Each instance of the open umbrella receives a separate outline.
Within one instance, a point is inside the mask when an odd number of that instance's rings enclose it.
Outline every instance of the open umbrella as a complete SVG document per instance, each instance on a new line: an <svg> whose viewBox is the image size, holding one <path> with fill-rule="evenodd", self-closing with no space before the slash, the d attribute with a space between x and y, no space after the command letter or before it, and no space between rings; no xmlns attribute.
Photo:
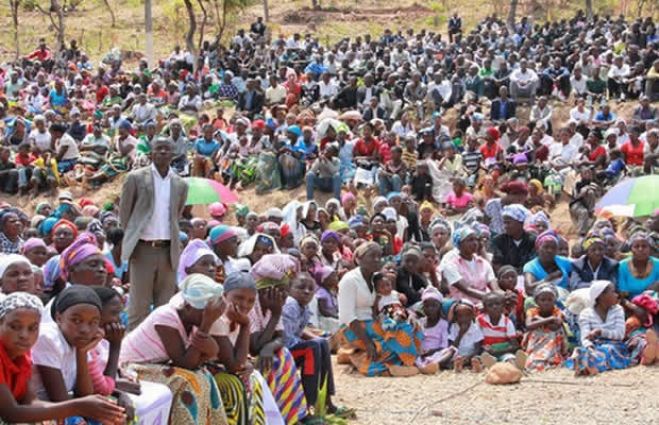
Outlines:
<svg viewBox="0 0 659 425"><path fill-rule="evenodd" d="M625 179L610 189L596 205L596 212L600 215L639 217L651 215L655 210L659 208L659 192L656 190L659 185L659 175L651 175L641 177Z"/></svg>
<svg viewBox="0 0 659 425"><path fill-rule="evenodd" d="M238 196L227 187L214 180L197 177L190 177L185 179L188 185L188 194L186 202L186 205L200 205L210 204L214 202L221 202L227 204L235 203L238 202Z"/></svg>

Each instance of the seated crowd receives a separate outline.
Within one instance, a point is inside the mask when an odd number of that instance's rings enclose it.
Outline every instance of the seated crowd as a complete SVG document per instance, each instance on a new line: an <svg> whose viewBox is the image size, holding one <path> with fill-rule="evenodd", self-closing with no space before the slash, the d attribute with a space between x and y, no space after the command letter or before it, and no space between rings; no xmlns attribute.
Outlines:
<svg viewBox="0 0 659 425"><path fill-rule="evenodd" d="M457 16L452 18L448 44L437 33L387 30L378 40L366 35L326 49L310 36L280 37L266 44L262 23L238 34L227 48L206 43L197 58L179 49L152 70L145 63L128 73L114 56L97 68L73 45L55 57L43 43L33 55L1 69L3 142L0 148L0 190L9 193L57 192L59 186L97 187L118 175L151 165L152 154L171 155L171 174L215 179L241 191L254 184L257 194L306 185L306 200L255 211L244 205L212 204L200 215L187 205L178 224L181 255L172 261L179 290L171 299L155 301L145 319L129 324L128 311L136 296L122 248L126 223L120 219L120 194L101 204L59 188L56 204L39 203L32 213L3 201L0 207L0 419L5 422L228 424L320 424L325 413L349 418L354 412L333 402L336 392L331 355L366 376L406 376L448 369L479 372L503 361L529 373L565 366L581 377L658 361L659 263L659 209L646 218L595 218L595 203L605 190L626 175L654 174L659 168L659 123L655 101L659 92L659 40L653 19L586 18L580 13L570 20L533 25L525 18L511 30L492 15L464 36ZM567 201L575 232L555 228L558 205ZM638 103L629 122L615 115L616 106L630 99ZM564 102L575 102L568 122L557 122L552 109ZM524 101L531 105L529 120L516 116ZM322 204L316 191L330 192L331 198ZM224 117L229 100L237 112ZM457 112L454 128L445 117Z"/></svg>

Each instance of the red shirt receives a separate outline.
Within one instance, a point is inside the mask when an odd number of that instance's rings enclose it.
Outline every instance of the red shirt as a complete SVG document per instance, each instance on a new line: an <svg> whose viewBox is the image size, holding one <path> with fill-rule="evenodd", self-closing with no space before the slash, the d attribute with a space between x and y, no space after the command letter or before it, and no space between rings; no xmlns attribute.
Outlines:
<svg viewBox="0 0 659 425"><path fill-rule="evenodd" d="M10 390L16 401L20 402L25 396L27 392L28 386L32 373L32 361L29 353L22 356L15 360L13 360L8 356L2 343L0 343L0 384L6 385Z"/></svg>
<svg viewBox="0 0 659 425"><path fill-rule="evenodd" d="M496 160L497 155L502 151L501 147L497 144L495 143L491 145L487 143L483 145L482 145L479 150L483 156L483 159L495 158Z"/></svg>
<svg viewBox="0 0 659 425"><path fill-rule="evenodd" d="M641 140L635 147L631 141L627 141L621 148L623 154L627 165L640 166L644 165L644 145Z"/></svg>
<svg viewBox="0 0 659 425"><path fill-rule="evenodd" d="M23 166L23 167L31 165L37 158L34 154L30 153L27 156L23 154L17 154L15 158L15 162L17 166Z"/></svg>
<svg viewBox="0 0 659 425"><path fill-rule="evenodd" d="M386 143L381 143L379 148L378 150L380 158L380 163L385 164L390 161L391 157L391 147Z"/></svg>
<svg viewBox="0 0 659 425"><path fill-rule="evenodd" d="M356 143L353 149L353 156L372 156L377 148L378 150L380 146L379 140L372 138L370 142L367 143L364 138L360 138Z"/></svg>
<svg viewBox="0 0 659 425"><path fill-rule="evenodd" d="M606 149L601 145L594 150L589 153L588 156L589 161L595 161L600 157L604 155L605 157L606 155Z"/></svg>
<svg viewBox="0 0 659 425"><path fill-rule="evenodd" d="M103 86L98 87L95 94L96 94L96 102L100 104L109 93L109 88L105 85L101 85Z"/></svg>
<svg viewBox="0 0 659 425"><path fill-rule="evenodd" d="M542 162L547 160L549 155L549 150L547 146L543 145L542 145L534 151L534 161L537 161Z"/></svg>

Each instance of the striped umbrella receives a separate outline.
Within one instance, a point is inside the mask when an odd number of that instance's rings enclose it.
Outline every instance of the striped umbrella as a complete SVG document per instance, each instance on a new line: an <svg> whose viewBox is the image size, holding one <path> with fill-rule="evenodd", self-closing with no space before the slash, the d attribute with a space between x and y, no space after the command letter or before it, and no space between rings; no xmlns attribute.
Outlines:
<svg viewBox="0 0 659 425"><path fill-rule="evenodd" d="M641 217L651 215L655 210L659 209L659 193L656 188L659 188L659 175L650 175L634 178L629 178L622 181L609 190L604 196L596 205L596 211L598 215L620 216L633 217Z"/></svg>

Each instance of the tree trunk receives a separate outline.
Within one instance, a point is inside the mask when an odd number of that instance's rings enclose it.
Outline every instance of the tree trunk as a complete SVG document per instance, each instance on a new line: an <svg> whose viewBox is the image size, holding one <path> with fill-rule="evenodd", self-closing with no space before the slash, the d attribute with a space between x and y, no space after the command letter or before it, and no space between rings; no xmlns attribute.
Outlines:
<svg viewBox="0 0 659 425"><path fill-rule="evenodd" d="M507 19L507 25L510 31L514 31L515 25L516 13L518 2L518 0L511 0L510 3L510 7Z"/></svg>
<svg viewBox="0 0 659 425"><path fill-rule="evenodd" d="M57 32L57 37L58 51L61 51L65 49L65 22L64 11L59 2L59 0L51 0L51 6L50 10L56 14L57 18L57 25L54 26Z"/></svg>
<svg viewBox="0 0 659 425"><path fill-rule="evenodd" d="M113 9L111 5L109 0L103 0L103 1L111 16L111 27L114 28L115 28L116 24L116 17Z"/></svg>
<svg viewBox="0 0 659 425"><path fill-rule="evenodd" d="M203 41L205 33L205 27L207 23L208 18L208 14L206 9L203 3L203 0L197 0L198 3L201 9L203 14L203 18L200 27L199 31L198 50L201 51L203 43Z"/></svg>
<svg viewBox="0 0 659 425"><path fill-rule="evenodd" d="M268 0L263 0L264 18L265 23L269 22L269 7Z"/></svg>
<svg viewBox="0 0 659 425"><path fill-rule="evenodd" d="M593 17L593 5L592 0L586 0L586 15L588 20L591 20Z"/></svg>
<svg viewBox="0 0 659 425"><path fill-rule="evenodd" d="M196 66L196 54L197 50L194 41L194 36L196 32L196 28L197 26L195 12L191 0L184 0L184 4L188 15L189 24L185 39L186 41L186 47L190 53L193 57L193 62Z"/></svg>
<svg viewBox="0 0 659 425"><path fill-rule="evenodd" d="M10 0L10 5L12 17L12 21L14 32L14 39L15 55L17 61L20 56L19 32L18 28L19 22L19 18L18 14L19 10L20 0Z"/></svg>
<svg viewBox="0 0 659 425"><path fill-rule="evenodd" d="M149 66L153 66L154 62L153 47L152 12L152 5L151 0L145 0L145 16L146 54L147 62Z"/></svg>

